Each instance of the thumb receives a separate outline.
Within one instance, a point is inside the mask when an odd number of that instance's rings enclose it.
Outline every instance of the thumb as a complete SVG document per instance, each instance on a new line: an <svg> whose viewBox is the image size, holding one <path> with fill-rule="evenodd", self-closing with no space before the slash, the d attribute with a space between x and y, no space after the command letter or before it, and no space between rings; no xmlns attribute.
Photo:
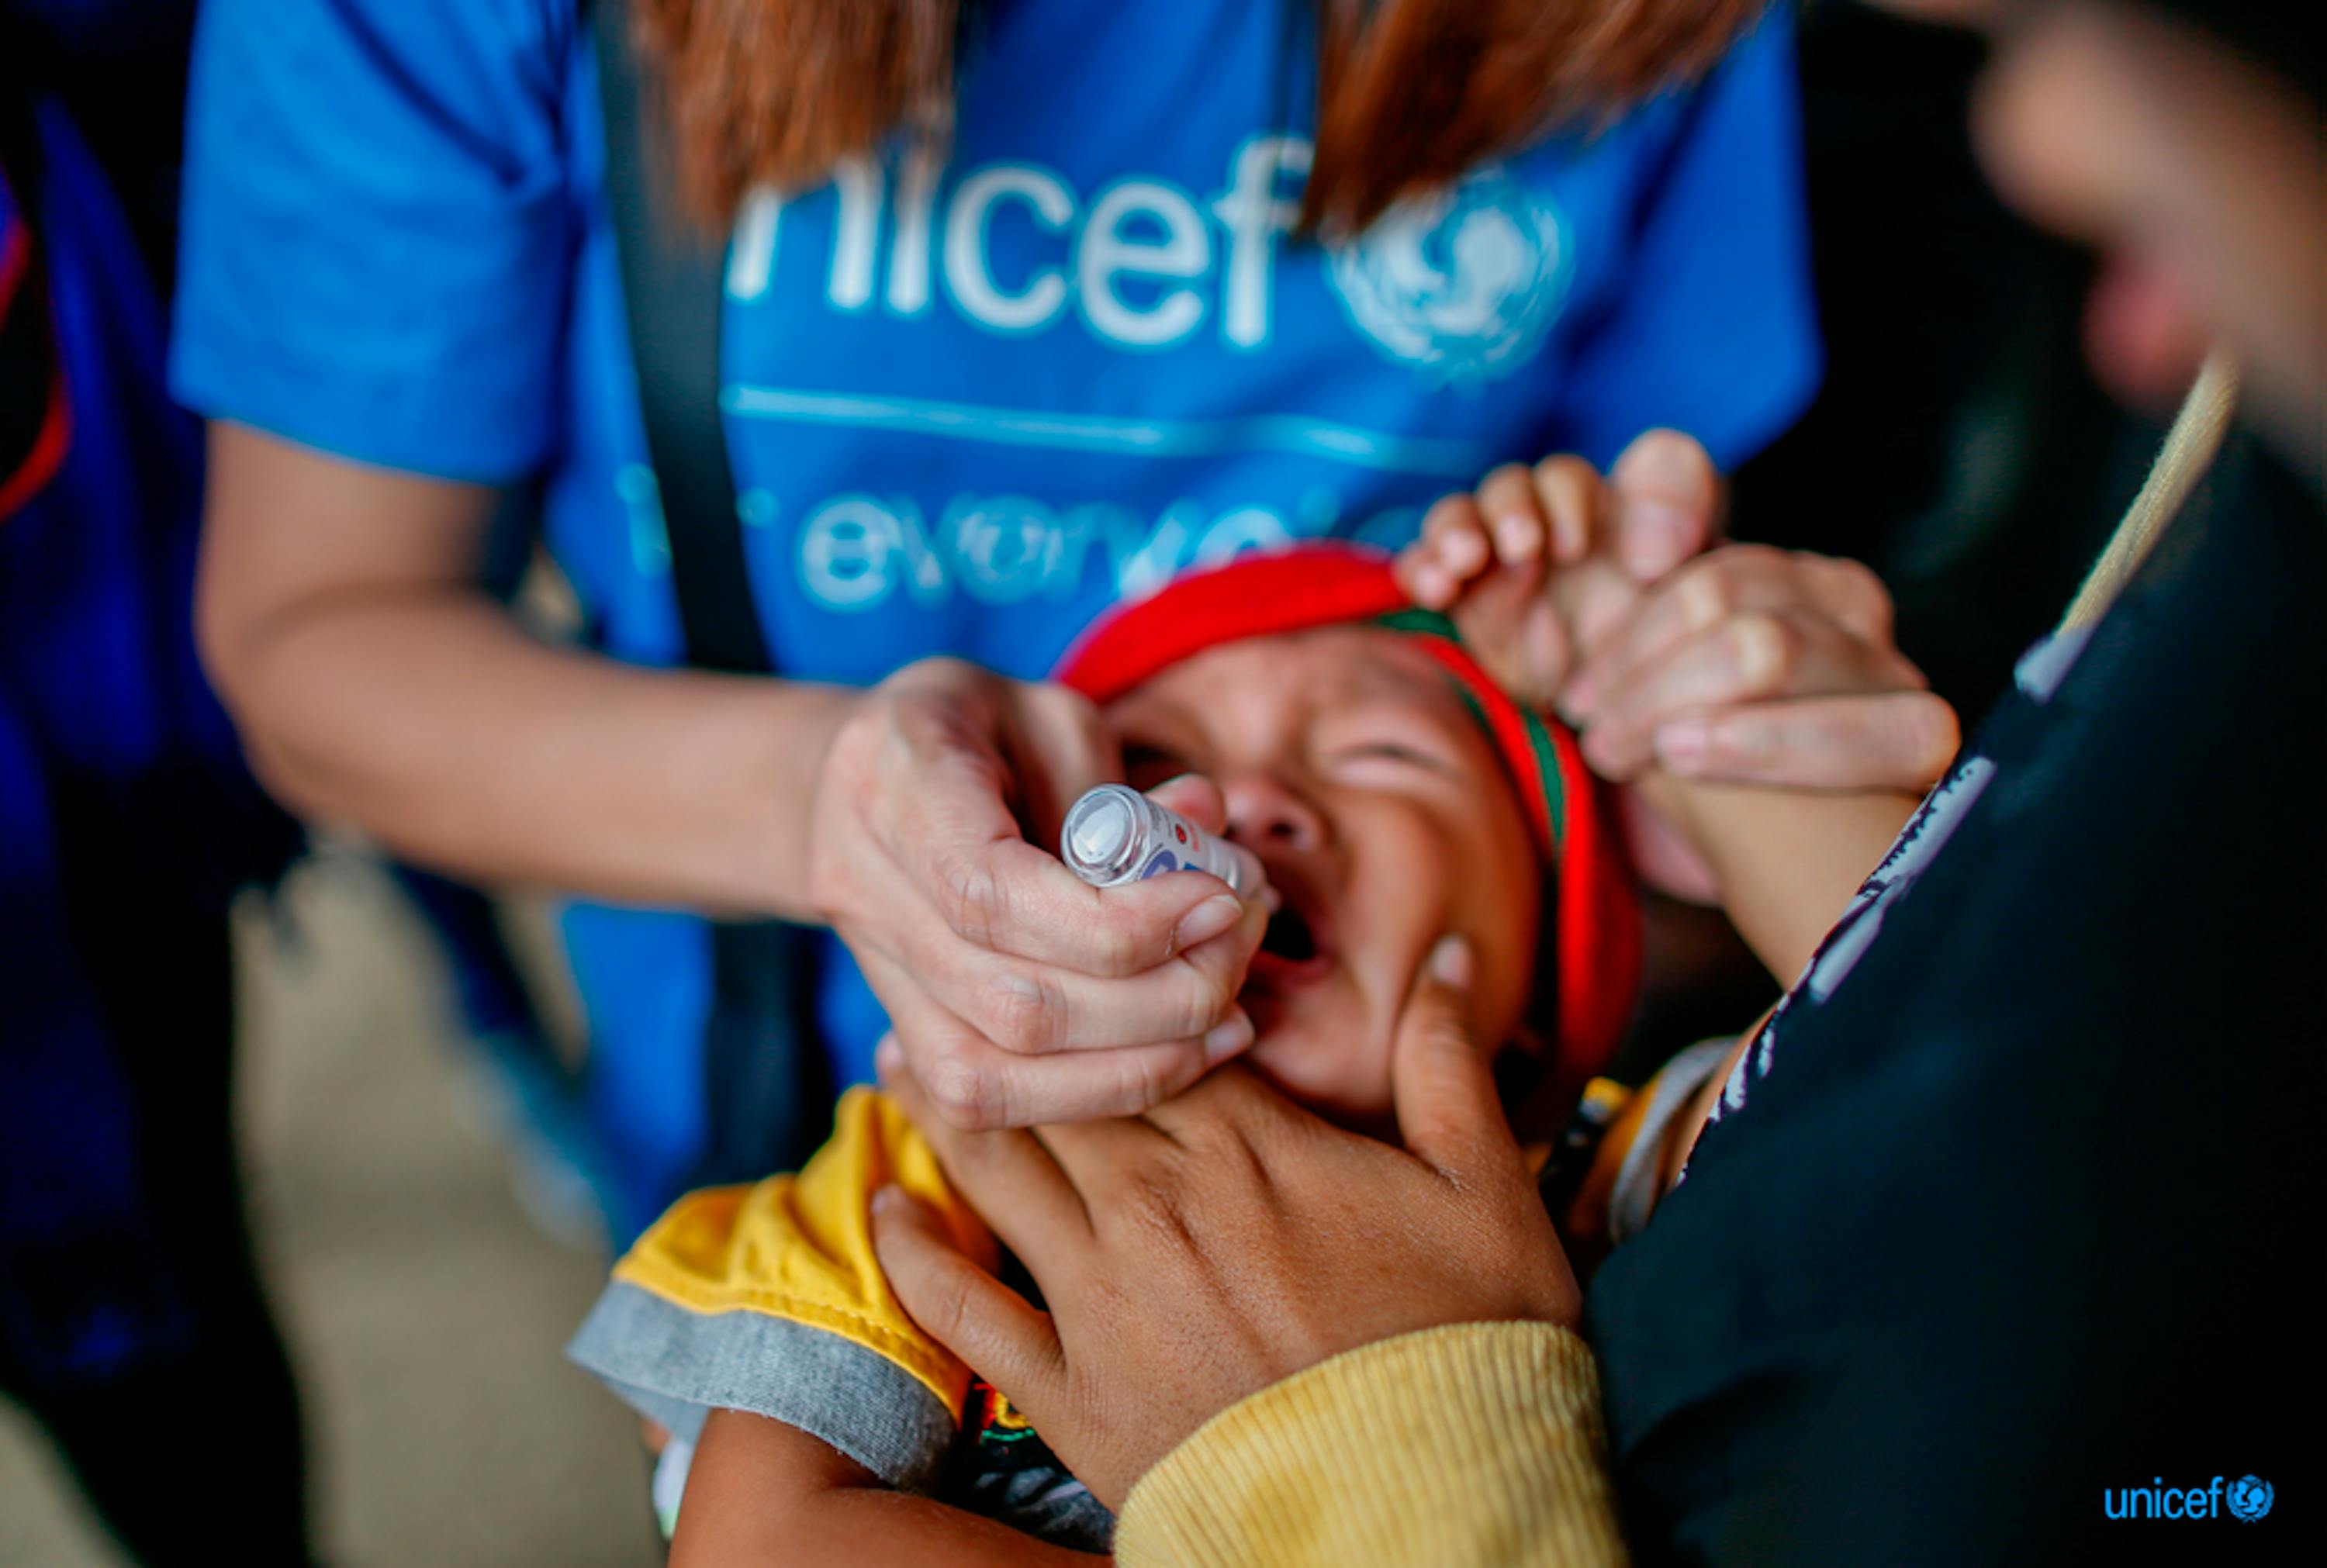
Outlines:
<svg viewBox="0 0 2327 1568"><path fill-rule="evenodd" d="M1473 959L1470 943L1458 934L1440 938L1416 975L1397 1023L1392 1056L1393 1095L1401 1137L1408 1151L1445 1175L1476 1177L1500 1173L1498 1166L1521 1167L1520 1153L1500 1100L1490 1065L1491 1050L1476 1041L1469 1016Z"/></svg>
<svg viewBox="0 0 2327 1568"><path fill-rule="evenodd" d="M1009 767L1024 827L1036 842L1053 843L1068 807L1092 785L1122 776L1119 741L1093 702L1078 693L1050 683L1013 683L999 742Z"/></svg>
<svg viewBox="0 0 2327 1568"><path fill-rule="evenodd" d="M893 1184L881 1189L871 1200L874 1240L877 1260L900 1303L920 1327L963 1362L974 1367L1040 1424L1064 1383L1064 1358L1049 1314L1037 1310L959 1250L929 1208Z"/></svg>
<svg viewBox="0 0 2327 1568"><path fill-rule="evenodd" d="M1215 838L1243 866L1242 875L1238 884L1248 900L1257 899L1274 912L1280 901L1268 885L1266 868L1256 854L1229 838L1229 808L1224 792L1215 781L1200 773L1178 775L1145 791L1149 798Z"/></svg>
<svg viewBox="0 0 2327 1568"><path fill-rule="evenodd" d="M1655 582L1715 542L1723 491L1718 472L1702 443L1678 431L1658 429L1644 433L1631 443L1610 471L1611 524L1617 557L1636 582Z"/></svg>
<svg viewBox="0 0 2327 1568"><path fill-rule="evenodd" d="M1176 776L1146 791L1150 798L1186 818L1189 822L1214 835L1225 835L1229 822L1225 796L1216 782L1202 774L1191 772Z"/></svg>

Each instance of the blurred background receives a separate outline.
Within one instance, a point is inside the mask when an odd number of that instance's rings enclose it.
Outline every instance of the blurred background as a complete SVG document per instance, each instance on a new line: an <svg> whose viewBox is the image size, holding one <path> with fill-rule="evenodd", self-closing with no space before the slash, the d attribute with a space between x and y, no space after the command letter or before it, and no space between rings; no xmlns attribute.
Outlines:
<svg viewBox="0 0 2327 1568"><path fill-rule="evenodd" d="M659 1563L635 1428L612 1397L563 1361L562 1342L603 1283L604 1253L588 1215L510 1154L508 1088L470 1053L446 1003L448 980L435 939L379 864L350 845L324 844L304 859L272 900L249 894L235 909L241 1049L238 1112L261 1259L304 1392L321 1545L329 1560L344 1564L551 1563L602 1568ZM47 1441L14 1408L0 1402L0 1563L9 1568L107 1568L129 1562L81 1507ZM567 1018L540 909L509 909L507 927L555 1015Z"/></svg>
<svg viewBox="0 0 2327 1568"><path fill-rule="evenodd" d="M337 1563L619 1565L658 1562L638 1433L614 1401L561 1359L562 1345L603 1283L607 1261L600 1177L568 1093L587 1056L541 905L504 903L384 863L359 843L310 842L272 891L245 891L232 902L235 1096L255 1249L303 1401L321 1554ZM1978 177L1962 111L1982 51L1970 38L1879 15L1846 0L1815 0L1802 8L1801 62L1815 274L1829 361L1825 389L1802 424L1736 476L1734 534L1858 556L1883 573L1900 603L1900 642L1974 724L2107 534L2156 440L2156 425L2117 408L2083 369L2079 311L2091 262L2004 213ZM188 6L0 0L0 104L31 65L82 126L150 266L167 282ZM20 1409L0 1399L0 1568L126 1563L76 1494L55 1449ZM1752 1001L1648 1022L1631 1053L1640 1069ZM528 569L529 541L512 527L501 575L514 588ZM539 625L560 621L555 585L534 579ZM259 882L292 854L287 837L257 856Z"/></svg>

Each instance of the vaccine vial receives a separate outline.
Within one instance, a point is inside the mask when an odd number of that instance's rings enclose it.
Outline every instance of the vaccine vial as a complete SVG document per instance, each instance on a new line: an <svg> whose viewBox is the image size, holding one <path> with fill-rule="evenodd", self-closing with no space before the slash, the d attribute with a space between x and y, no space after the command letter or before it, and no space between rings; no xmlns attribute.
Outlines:
<svg viewBox="0 0 2327 1568"><path fill-rule="evenodd" d="M1079 798L1067 814L1061 834L1061 859L1084 881L1098 887L1116 886L1182 869L1202 870L1225 881L1240 898L1266 898L1255 859L1127 786L1109 783L1096 787Z"/></svg>

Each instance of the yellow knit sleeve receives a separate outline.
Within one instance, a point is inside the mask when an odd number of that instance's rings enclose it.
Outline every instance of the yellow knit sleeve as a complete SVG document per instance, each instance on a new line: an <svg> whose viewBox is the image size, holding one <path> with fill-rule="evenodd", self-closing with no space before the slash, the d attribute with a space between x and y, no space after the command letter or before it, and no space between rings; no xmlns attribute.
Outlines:
<svg viewBox="0 0 2327 1568"><path fill-rule="evenodd" d="M1605 1466L1596 1369L1581 1339L1547 1323L1450 1325L1350 1351L1259 1392L1217 1415L1151 1470L1130 1492L1115 1536L1117 1561L1126 1568L1483 1568L1490 1565L1604 1565L1625 1562Z"/></svg>
<svg viewBox="0 0 2327 1568"><path fill-rule="evenodd" d="M930 1145L893 1101L872 1088L848 1090L836 1106L835 1134L797 1175L780 1175L750 1185L702 1190L681 1199L642 1236L614 1269L614 1279L700 1317L740 1312L827 1330L882 1357L909 1373L958 1417L967 1389L968 1369L913 1323L891 1290L873 1249L868 1204L873 1191L893 1181L934 1209L963 1250L990 1270L998 1261L991 1232L946 1181Z"/></svg>

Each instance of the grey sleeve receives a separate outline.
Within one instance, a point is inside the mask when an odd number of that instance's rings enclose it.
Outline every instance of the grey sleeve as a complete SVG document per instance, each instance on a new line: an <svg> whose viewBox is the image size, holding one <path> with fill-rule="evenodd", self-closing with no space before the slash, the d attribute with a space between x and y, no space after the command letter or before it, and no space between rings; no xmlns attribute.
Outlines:
<svg viewBox="0 0 2327 1568"><path fill-rule="evenodd" d="M628 1405L692 1445L712 1408L732 1408L768 1416L818 1437L899 1489L926 1491L934 1483L958 1430L954 1414L911 1374L876 1353L829 1331L748 1311L697 1314L631 1283L616 1281L608 1286L567 1348L568 1358L608 1384Z"/></svg>

